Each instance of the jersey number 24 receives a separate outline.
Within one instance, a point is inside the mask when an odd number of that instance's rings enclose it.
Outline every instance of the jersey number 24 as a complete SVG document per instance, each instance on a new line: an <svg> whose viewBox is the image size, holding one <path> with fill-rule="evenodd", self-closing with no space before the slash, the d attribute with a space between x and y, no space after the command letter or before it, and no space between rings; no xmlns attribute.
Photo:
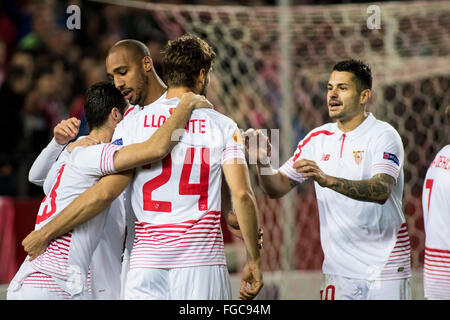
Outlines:
<svg viewBox="0 0 450 320"><path fill-rule="evenodd" d="M199 195L198 208L199 211L203 211L208 210L208 193L210 166L210 148L201 148L200 150L201 154L200 179L199 183L190 183L189 179L191 175L196 148L188 148L184 159L179 186L179 195ZM143 187L143 207L144 211L168 212L172 212L172 203L169 201L159 201L152 198L152 192L165 184L169 181L172 173L172 159L169 153L162 161L162 170L161 174L146 182ZM148 166L143 167L148 169Z"/></svg>

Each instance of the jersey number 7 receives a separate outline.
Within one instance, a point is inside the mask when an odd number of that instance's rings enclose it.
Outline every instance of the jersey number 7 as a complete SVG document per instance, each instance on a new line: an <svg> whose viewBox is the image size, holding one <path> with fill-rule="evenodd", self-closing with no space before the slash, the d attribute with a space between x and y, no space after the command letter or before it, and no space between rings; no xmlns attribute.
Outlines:
<svg viewBox="0 0 450 320"><path fill-rule="evenodd" d="M434 180L432 179L427 179L425 182L425 188L428 189L429 189L428 197L428 201L427 208L429 210L430 205L431 191L432 193L433 184Z"/></svg>
<svg viewBox="0 0 450 320"><path fill-rule="evenodd" d="M200 148L201 155L200 176L200 183L189 183L189 179L191 175L196 148L188 148L186 152L181 175L179 187L179 195L199 195L198 208L199 211L203 211L208 210L208 191L209 183L210 161L210 148ZM169 153L162 161L162 170L161 174L146 182L143 186L143 207L144 211L168 212L172 212L172 203L168 201L159 201L152 198L152 192L156 189L162 186L168 182L172 173L172 159Z"/></svg>

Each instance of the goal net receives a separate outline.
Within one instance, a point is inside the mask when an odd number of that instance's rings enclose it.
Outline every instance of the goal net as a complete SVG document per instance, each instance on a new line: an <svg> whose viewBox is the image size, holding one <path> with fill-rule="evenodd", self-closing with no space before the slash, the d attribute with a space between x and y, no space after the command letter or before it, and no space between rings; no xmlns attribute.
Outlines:
<svg viewBox="0 0 450 320"><path fill-rule="evenodd" d="M389 122L397 129L403 140L405 152L405 181L403 204L411 239L413 269L420 270L423 264L424 246L424 233L421 203L421 193L425 173L436 152L448 142L449 132L444 113L445 107L450 104L450 8L447 1L398 2L367 4L304 6L217 6L152 4L136 1L99 1L127 8L146 19L134 30L150 43L175 38L185 33L197 35L213 46L217 55L207 97L224 113L237 122L240 128L279 129L280 153L280 166L293 153L298 142L310 129L330 121L326 104L326 86L332 66L338 61L349 58L361 59L371 66L374 79L373 98L367 109L379 119ZM320 242L317 206L312 183L307 183L298 187L282 200L269 199L262 192L252 171L253 186L257 196L261 223L264 229L263 269L272 272L278 283L267 297L284 298L297 298L293 292L280 292L282 286L289 287L289 281L279 274L286 272L320 270L323 258ZM242 243L226 235L230 271L239 271L245 259ZM145 37L145 29L152 35ZM313 295L319 295L317 287Z"/></svg>

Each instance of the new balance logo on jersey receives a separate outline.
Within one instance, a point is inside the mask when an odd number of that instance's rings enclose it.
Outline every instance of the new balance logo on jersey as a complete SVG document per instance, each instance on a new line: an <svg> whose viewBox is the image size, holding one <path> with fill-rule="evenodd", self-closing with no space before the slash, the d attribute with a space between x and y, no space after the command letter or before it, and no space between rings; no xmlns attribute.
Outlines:
<svg viewBox="0 0 450 320"><path fill-rule="evenodd" d="M330 154L323 154L321 160L322 161L328 161L330 158Z"/></svg>
<svg viewBox="0 0 450 320"><path fill-rule="evenodd" d="M399 161L396 155L391 153L385 152L384 151L383 158L385 159L393 161L395 164L399 165Z"/></svg>

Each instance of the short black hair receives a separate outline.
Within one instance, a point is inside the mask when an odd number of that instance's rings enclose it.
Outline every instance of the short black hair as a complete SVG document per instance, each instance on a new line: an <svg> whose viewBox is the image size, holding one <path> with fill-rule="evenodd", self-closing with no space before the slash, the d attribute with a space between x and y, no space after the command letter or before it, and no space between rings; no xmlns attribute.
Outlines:
<svg viewBox="0 0 450 320"><path fill-rule="evenodd" d="M354 74L357 80L357 84L361 91L367 89L372 89L372 75L370 67L366 64L359 60L350 59L348 60L340 61L334 65L333 70L334 71L346 72L350 72Z"/></svg>
<svg viewBox="0 0 450 320"><path fill-rule="evenodd" d="M85 116L90 130L100 127L105 124L112 109L116 107L123 116L127 103L125 98L112 82L108 81L103 81L93 85L86 91L86 100L84 106Z"/></svg>

